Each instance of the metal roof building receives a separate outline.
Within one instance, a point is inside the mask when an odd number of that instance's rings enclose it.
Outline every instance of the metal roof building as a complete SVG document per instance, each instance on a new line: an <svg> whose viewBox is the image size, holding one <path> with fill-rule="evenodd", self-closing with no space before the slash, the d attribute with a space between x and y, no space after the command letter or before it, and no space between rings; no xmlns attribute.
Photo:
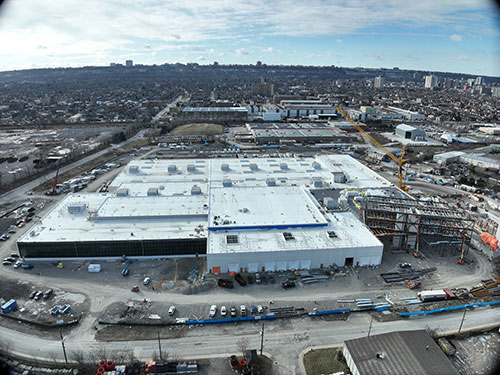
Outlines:
<svg viewBox="0 0 500 375"><path fill-rule="evenodd" d="M458 375L459 373L453 366L445 354L424 329L415 331L401 331L382 334L345 341L343 348L343 354L353 375Z"/></svg>
<svg viewBox="0 0 500 375"><path fill-rule="evenodd" d="M426 135L424 131L418 128L405 124L401 124L397 126L395 130L395 134L401 136L402 138L414 140L425 140Z"/></svg>
<svg viewBox="0 0 500 375"><path fill-rule="evenodd" d="M213 272L276 270L315 268L332 264L375 265L381 262L383 245L351 211L331 212L311 194L320 181L322 189L373 189L391 187L389 182L347 155L331 155L312 158L289 158L146 160L132 160L110 184L108 193L71 193L49 212L23 236L18 240L17 245L22 256L39 259L90 258L148 257L207 256L207 269Z"/></svg>

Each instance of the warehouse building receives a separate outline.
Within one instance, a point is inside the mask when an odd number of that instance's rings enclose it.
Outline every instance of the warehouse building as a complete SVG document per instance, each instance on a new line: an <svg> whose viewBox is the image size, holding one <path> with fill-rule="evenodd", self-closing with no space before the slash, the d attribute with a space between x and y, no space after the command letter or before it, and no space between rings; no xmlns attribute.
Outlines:
<svg viewBox="0 0 500 375"><path fill-rule="evenodd" d="M318 188L340 191L385 188L392 186L389 182L347 155L330 155L311 158L287 158L152 160L136 160L129 163L110 185L108 193L71 193L49 212L23 236L17 242L19 253L27 259L63 260L67 258L86 259L120 258L124 255L131 258L190 257L206 257L209 272L281 270L317 268L332 265L376 265L381 263L383 245L359 219L347 209L331 211L315 199L312 192Z"/></svg>
<svg viewBox="0 0 500 375"><path fill-rule="evenodd" d="M278 143L288 140L299 142L321 142L344 143L355 141L356 137L348 134L341 130L333 127L326 123L254 123L245 125L252 135L257 144Z"/></svg>
<svg viewBox="0 0 500 375"><path fill-rule="evenodd" d="M395 130L395 134L405 139L410 139L414 141L421 141L425 140L426 135L424 131L418 128L405 124L401 124L397 126Z"/></svg>
<svg viewBox="0 0 500 375"><path fill-rule="evenodd" d="M442 350L425 330L417 330L415 331L399 331L359 338L345 341L343 347L343 354L350 370L353 375L399 375L403 374L426 375L455 375L459 374Z"/></svg>
<svg viewBox="0 0 500 375"><path fill-rule="evenodd" d="M184 121L189 122L231 122L248 121L248 110L244 107L187 107L182 110L180 118Z"/></svg>

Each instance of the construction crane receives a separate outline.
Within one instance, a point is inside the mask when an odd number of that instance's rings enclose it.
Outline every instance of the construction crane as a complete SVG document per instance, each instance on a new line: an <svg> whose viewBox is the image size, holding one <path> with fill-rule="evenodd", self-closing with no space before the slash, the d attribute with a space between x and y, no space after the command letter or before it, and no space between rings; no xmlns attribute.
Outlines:
<svg viewBox="0 0 500 375"><path fill-rule="evenodd" d="M348 121L361 133L364 138L369 140L372 144L381 150L398 165L398 175L399 183L398 187L404 191L408 191L408 187L403 185L403 165L410 159L403 159L406 146L407 145L403 145L402 149L398 157L393 154L382 145L369 134L359 125L353 120L337 105L336 110Z"/></svg>

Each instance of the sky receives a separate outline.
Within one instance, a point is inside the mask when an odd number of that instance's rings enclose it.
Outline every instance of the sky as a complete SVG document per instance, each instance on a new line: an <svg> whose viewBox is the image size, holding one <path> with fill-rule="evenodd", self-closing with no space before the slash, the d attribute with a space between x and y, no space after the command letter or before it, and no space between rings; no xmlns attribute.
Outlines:
<svg viewBox="0 0 500 375"><path fill-rule="evenodd" d="M6 0L0 8L0 71L48 67L73 67L93 65L107 66L112 62L124 63L128 58L139 64L189 63L211 64L216 60L221 64L255 64L258 60L267 64L337 66L349 67L392 68L453 72L479 75L500 76L500 8L491 0L174 0Z"/></svg>

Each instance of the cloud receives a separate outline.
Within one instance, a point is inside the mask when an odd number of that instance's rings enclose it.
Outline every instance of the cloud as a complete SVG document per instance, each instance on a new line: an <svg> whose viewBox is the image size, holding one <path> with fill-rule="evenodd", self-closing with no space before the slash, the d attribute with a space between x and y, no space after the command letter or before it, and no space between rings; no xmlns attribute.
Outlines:
<svg viewBox="0 0 500 375"><path fill-rule="evenodd" d="M450 36L449 39L456 42L462 42L462 36L458 34L454 34Z"/></svg>
<svg viewBox="0 0 500 375"><path fill-rule="evenodd" d="M198 61L204 61L207 59L203 56L199 56L195 59Z"/></svg>
<svg viewBox="0 0 500 375"><path fill-rule="evenodd" d="M368 56L368 57L373 60L378 61L382 61L384 60L383 53L375 53Z"/></svg>
<svg viewBox="0 0 500 375"><path fill-rule="evenodd" d="M239 48L235 50L235 52L236 56L249 55L250 53L250 51L248 49L244 48Z"/></svg>
<svg viewBox="0 0 500 375"><path fill-rule="evenodd" d="M273 54L275 52L273 48L274 47L269 47L264 49L263 48L262 52Z"/></svg>
<svg viewBox="0 0 500 375"><path fill-rule="evenodd" d="M337 39L336 42L340 44L343 43L343 39Z"/></svg>

